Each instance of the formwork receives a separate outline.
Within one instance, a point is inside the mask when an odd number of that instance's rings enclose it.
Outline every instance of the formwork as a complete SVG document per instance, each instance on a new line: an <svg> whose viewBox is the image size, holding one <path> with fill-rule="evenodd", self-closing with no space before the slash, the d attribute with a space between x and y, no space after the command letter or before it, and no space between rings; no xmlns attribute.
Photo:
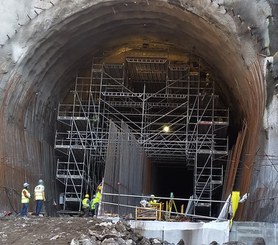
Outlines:
<svg viewBox="0 0 278 245"><path fill-rule="evenodd" d="M124 193L129 194L150 194L151 189L149 181L144 182L142 176L150 175L150 164L178 164L194 171L193 194L193 212L211 215L212 201L215 197L215 192L222 188L225 174L225 169L228 158L228 142L229 110L222 103L217 91L214 79L198 59L193 58L183 62L176 62L164 57L125 57L124 62L115 64L104 63L101 61L93 62L90 77L77 77L74 87L63 102L59 106L55 146L57 154L57 178L63 187L62 197L64 211L72 209L81 210L81 201L85 192L93 194L98 184L104 180L104 189L114 194ZM106 200L117 204L120 200L115 196ZM123 204L129 204L130 200L122 200ZM109 211L117 211L110 207Z"/></svg>
<svg viewBox="0 0 278 245"><path fill-rule="evenodd" d="M132 213L134 213L134 207L139 204L140 199L133 197L142 195L142 193L148 193L148 187L150 183L150 175L143 174L150 169L150 164L143 149L137 141L135 137L131 132L126 123L122 122L121 124L121 128L117 127L111 120L110 122L109 133L104 178L103 192L106 193L117 194L115 195L104 195L102 199L103 203L103 213L105 212L109 214L116 214L120 216Z"/></svg>

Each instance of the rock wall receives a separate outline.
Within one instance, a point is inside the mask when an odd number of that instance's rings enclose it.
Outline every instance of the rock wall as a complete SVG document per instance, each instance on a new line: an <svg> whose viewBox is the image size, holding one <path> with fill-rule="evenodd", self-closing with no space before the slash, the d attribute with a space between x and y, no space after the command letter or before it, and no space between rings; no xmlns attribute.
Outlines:
<svg viewBox="0 0 278 245"><path fill-rule="evenodd" d="M245 217L250 220L259 221L274 222L278 220L277 212L278 194L277 184L278 172L278 150L277 146L278 134L278 117L277 113L278 109L277 91L278 87L278 58L277 54L278 48L278 0L273 0L269 2L271 9L271 15L268 16L269 23L268 27L269 35L269 45L267 45L268 53L268 58L266 58L265 67L265 75L267 92L266 105L262 127L255 160L254 161L254 169L252 173L252 183L250 187L250 199L245 203L247 212Z"/></svg>

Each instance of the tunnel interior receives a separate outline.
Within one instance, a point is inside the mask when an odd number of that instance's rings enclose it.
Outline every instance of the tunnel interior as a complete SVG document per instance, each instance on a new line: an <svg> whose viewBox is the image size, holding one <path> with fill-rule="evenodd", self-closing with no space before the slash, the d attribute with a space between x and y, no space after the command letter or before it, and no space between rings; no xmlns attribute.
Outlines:
<svg viewBox="0 0 278 245"><path fill-rule="evenodd" d="M113 122L121 130L123 121L127 126L131 134L142 148L150 164L151 175L149 179L142 177L147 182L149 193L136 193L148 195L152 193L161 197L169 197L172 192L176 197L185 198L192 196L207 200L220 200L223 186L230 146L235 142L228 142L231 134L233 139L238 132L229 130L229 124L234 125L235 121L230 122L228 106L221 99L225 97L221 92L225 83L219 86L219 78L211 72L208 65L194 54L171 48L165 43L155 43L144 41L139 48L122 47L123 52L107 57L94 57L90 68L82 74L77 76L74 84L63 101L59 104L55 147L57 151L57 178L62 184L61 189L68 201L64 209L74 209L74 196L87 192L91 194L102 180L106 184L105 170L106 158L113 154L122 161L129 161L120 156L128 154L128 147L120 153L112 152L109 142L109 137L116 138L120 141L115 134L109 130L109 121ZM71 178L87 171L83 186L81 181ZM125 184L130 193L134 193L134 189L129 182ZM131 168L138 163L135 158L127 167ZM209 213L216 208L211 205ZM188 202L178 202L179 206ZM84 187L77 191L79 185ZM111 173L106 173L107 176L116 173Z"/></svg>

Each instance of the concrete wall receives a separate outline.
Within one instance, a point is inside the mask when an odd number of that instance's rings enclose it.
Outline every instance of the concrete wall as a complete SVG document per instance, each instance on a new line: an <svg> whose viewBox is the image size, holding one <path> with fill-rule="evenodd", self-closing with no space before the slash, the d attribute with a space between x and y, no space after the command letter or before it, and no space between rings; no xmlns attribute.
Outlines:
<svg viewBox="0 0 278 245"><path fill-rule="evenodd" d="M222 244L229 241L229 221L217 222L213 222L215 221L205 223L199 222L172 222L150 221L131 221L131 227L144 236L148 238L157 238L177 245L181 238L185 243L185 245L205 245L209 244L214 241L218 243L218 244Z"/></svg>
<svg viewBox="0 0 278 245"><path fill-rule="evenodd" d="M229 232L229 221L221 222L195 223L185 222L179 222L133 221L130 226L141 234L149 238L157 238L161 240L165 240L171 243L177 244L181 238L183 239L186 245L191 245L210 244L213 240L221 244L231 241L239 242L236 244L249 245L253 245L256 238L263 238L266 244L273 245L278 243L278 228L277 223L249 222L234 222L231 230Z"/></svg>
<svg viewBox="0 0 278 245"><path fill-rule="evenodd" d="M278 238L277 240L278 230L277 223L271 223L251 222L234 222L230 234L229 240L231 241L235 241L242 242L239 244L249 245L253 245L256 238L263 238L266 244L272 245L273 244L278 244Z"/></svg>

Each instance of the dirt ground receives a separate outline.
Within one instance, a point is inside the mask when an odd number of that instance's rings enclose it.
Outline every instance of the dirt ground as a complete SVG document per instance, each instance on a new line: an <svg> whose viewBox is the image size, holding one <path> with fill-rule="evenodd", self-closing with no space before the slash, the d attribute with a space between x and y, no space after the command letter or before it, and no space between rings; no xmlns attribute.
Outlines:
<svg viewBox="0 0 278 245"><path fill-rule="evenodd" d="M89 217L88 218L82 217L38 217L30 215L27 219L11 215L0 218L0 244L27 245L34 244L38 245L41 244L45 245L50 244L93 245L105 244L114 245L118 244L123 245L147 245L156 244L169 245L170 243L156 239L148 239L133 231L126 222L116 222L116 223L106 219L105 220Z"/></svg>
<svg viewBox="0 0 278 245"><path fill-rule="evenodd" d="M81 235L88 234L90 229L91 230L97 229L96 228L95 224L100 222L91 218L75 217L57 217L53 218L49 217L39 217L31 216L25 220L20 217L4 217L0 219L0 244L13 244L17 245L38 244L70 244L73 238L79 238Z"/></svg>

